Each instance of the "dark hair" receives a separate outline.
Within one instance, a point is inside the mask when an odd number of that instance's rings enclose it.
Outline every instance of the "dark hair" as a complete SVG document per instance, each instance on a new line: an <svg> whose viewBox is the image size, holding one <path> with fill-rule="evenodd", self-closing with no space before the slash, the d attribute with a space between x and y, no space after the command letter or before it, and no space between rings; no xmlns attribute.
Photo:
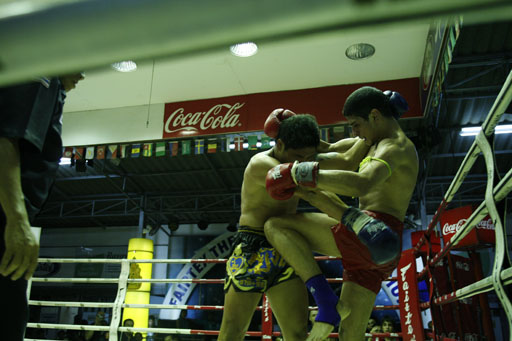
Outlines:
<svg viewBox="0 0 512 341"><path fill-rule="evenodd" d="M130 318L126 319L123 321L123 326L127 323L125 322L131 321L131 323L134 323L134 320Z"/></svg>
<svg viewBox="0 0 512 341"><path fill-rule="evenodd" d="M377 109L386 117L392 117L398 120L402 114L408 110L408 106L406 101L398 92L388 91L383 92L375 87L365 86L354 91L347 99L344 106L343 111L343 116L357 116L367 120L372 109Z"/></svg>
<svg viewBox="0 0 512 341"><path fill-rule="evenodd" d="M318 125L314 116L307 114L300 114L288 118L282 121L279 128L279 133L277 137L283 141L286 149L292 148L293 149L298 149L317 146L320 140L319 129Z"/></svg>

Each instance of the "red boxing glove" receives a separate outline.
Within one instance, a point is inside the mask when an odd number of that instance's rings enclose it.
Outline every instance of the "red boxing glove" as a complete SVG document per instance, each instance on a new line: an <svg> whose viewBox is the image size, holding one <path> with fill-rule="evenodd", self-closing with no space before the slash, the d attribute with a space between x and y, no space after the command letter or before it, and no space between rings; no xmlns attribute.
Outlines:
<svg viewBox="0 0 512 341"><path fill-rule="evenodd" d="M266 187L267 191L272 198L278 200L285 200L290 199L293 195L297 186L294 181L291 173L293 165L292 163L278 165L269 170L266 177Z"/></svg>
<svg viewBox="0 0 512 341"><path fill-rule="evenodd" d="M295 113L289 110L280 108L272 111L265 122L264 127L264 133L268 136L272 138L277 138L279 132L279 128L282 121L290 117L295 115Z"/></svg>

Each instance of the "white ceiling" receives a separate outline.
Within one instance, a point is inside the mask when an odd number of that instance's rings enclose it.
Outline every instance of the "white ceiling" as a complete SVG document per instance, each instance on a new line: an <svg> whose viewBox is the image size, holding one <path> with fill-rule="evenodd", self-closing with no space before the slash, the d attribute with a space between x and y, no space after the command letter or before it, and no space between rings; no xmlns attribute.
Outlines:
<svg viewBox="0 0 512 341"><path fill-rule="evenodd" d="M241 58L231 55L228 47L223 51L179 59L154 61L154 74L152 62L139 63L137 71L129 73L120 73L108 67L86 72L86 79L79 84L76 89L69 93L65 108L66 112L83 111L145 105L149 103L162 103L264 92L310 88L342 84L349 84L416 77L420 74L428 28L427 24L400 24L402 25L381 26L376 29L345 30L341 32L317 35L260 45L257 55L247 58ZM344 56L346 48L352 44L362 42L375 45L376 54L367 60L353 61Z"/></svg>

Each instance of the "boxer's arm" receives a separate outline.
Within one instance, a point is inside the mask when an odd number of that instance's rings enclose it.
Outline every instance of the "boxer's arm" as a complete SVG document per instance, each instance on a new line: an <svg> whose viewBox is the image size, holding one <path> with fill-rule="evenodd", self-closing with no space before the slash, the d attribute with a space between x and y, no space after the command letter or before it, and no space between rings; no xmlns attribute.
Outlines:
<svg viewBox="0 0 512 341"><path fill-rule="evenodd" d="M317 147L318 154L319 153L324 153L335 152L342 153L347 151L359 140L361 139L357 138L346 138L338 141L334 143L329 143L325 141L321 140Z"/></svg>
<svg viewBox="0 0 512 341"><path fill-rule="evenodd" d="M313 206L317 208L331 217L339 221L341 220L342 214L348 207L336 194L330 192L307 188L299 186L296 190L294 194L298 197L308 202Z"/></svg>
<svg viewBox="0 0 512 341"><path fill-rule="evenodd" d="M391 175L386 165L381 162L376 161L372 161L360 172L355 172L339 170L324 170L320 169L317 180L317 188L328 191L347 196L359 197L367 193L373 188L387 180ZM401 150L394 144L386 140L382 140L379 144L379 149L374 156L385 161L390 165L392 171L400 164Z"/></svg>
<svg viewBox="0 0 512 341"><path fill-rule="evenodd" d="M338 146L334 144L331 152L325 153L321 153L316 156L320 166L320 169L329 170L349 170L353 171L357 170L359 164L370 148L365 143L363 139L355 138L353 139L346 139L339 141L350 140L348 143L341 144ZM351 145L349 149L345 151L342 151L347 145Z"/></svg>

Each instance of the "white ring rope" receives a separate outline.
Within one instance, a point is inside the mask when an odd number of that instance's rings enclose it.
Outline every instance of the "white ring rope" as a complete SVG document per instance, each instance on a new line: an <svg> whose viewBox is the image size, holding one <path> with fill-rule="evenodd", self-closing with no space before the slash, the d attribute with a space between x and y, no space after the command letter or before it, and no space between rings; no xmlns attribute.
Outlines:
<svg viewBox="0 0 512 341"><path fill-rule="evenodd" d="M512 100L512 71L511 71L483 124L480 133L476 136L475 140L463 161L433 218L428 227L427 231L414 248L417 252L420 246L425 243L428 236L437 224L440 215L452 200L481 152L484 158L487 174L487 182L484 200L455 234L444 246L442 250L431 259L427 259L428 264L432 266L443 257L479 223L489 213L495 226L496 247L493 268L491 276L443 296L437 297L432 301L436 304L442 304L483 293L494 289L506 314L509 326L512 326L512 305L506 292L504 286L512 282L512 268L503 269L505 258L508 254L506 242L506 230L497 208L496 203L506 198L512 189L512 169L508 171L504 178L495 186L495 156L489 138L494 132L495 128L501 117ZM421 276L429 270L427 266L419 275Z"/></svg>

